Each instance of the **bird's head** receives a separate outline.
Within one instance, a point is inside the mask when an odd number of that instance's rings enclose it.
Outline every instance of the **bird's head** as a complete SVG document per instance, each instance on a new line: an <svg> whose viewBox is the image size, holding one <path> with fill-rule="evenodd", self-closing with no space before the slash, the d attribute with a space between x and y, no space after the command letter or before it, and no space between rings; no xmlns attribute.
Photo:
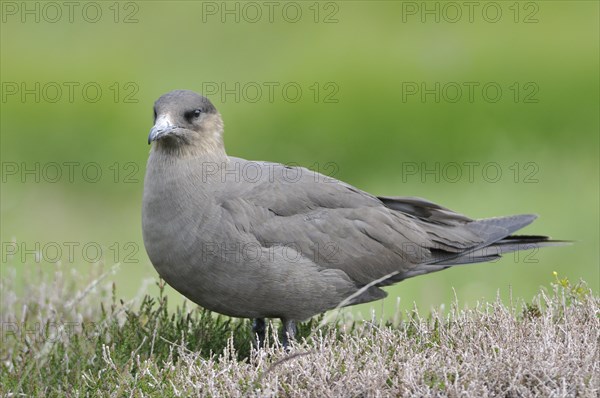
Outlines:
<svg viewBox="0 0 600 398"><path fill-rule="evenodd" d="M161 96L154 104L154 125L151 129L148 138L148 144L155 142L155 148L182 153L213 153L224 152L223 137L223 124L221 116L214 106L207 98L189 90L175 90Z"/></svg>

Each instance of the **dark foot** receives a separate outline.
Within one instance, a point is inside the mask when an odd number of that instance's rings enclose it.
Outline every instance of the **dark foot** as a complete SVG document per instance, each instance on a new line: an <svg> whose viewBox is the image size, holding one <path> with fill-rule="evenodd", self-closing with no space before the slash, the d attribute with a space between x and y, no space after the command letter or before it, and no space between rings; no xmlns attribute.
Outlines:
<svg viewBox="0 0 600 398"><path fill-rule="evenodd" d="M252 333L252 338L253 346L257 349L264 347L265 338L266 324L264 318L257 318L253 320Z"/></svg>
<svg viewBox="0 0 600 398"><path fill-rule="evenodd" d="M296 323L292 320L282 319L283 327L283 331L282 342L284 349L288 350L289 346L289 342L295 339L297 332Z"/></svg>

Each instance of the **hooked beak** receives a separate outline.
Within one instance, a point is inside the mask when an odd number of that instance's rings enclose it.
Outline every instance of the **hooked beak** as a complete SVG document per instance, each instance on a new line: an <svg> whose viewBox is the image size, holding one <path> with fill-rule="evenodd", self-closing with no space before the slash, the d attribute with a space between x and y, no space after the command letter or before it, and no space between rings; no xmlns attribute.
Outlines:
<svg viewBox="0 0 600 398"><path fill-rule="evenodd" d="M151 129L148 138L148 144L161 138L177 128L177 126L173 124L167 115L160 115L156 120L155 125Z"/></svg>

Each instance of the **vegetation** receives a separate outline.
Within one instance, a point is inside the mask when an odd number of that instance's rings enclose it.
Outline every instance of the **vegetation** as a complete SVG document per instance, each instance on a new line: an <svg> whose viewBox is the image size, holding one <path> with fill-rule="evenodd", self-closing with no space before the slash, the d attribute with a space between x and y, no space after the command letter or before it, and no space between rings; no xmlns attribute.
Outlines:
<svg viewBox="0 0 600 398"><path fill-rule="evenodd" d="M439 309L424 318L416 309L398 315L395 321L372 320L359 322L312 320L302 325L298 342L287 352L278 344L277 325L270 326L267 348L256 351L251 346L250 321L226 318L196 307L178 306L174 312L169 309L162 281L158 282L161 294L156 298L148 296L129 302L118 301L114 283L102 284L108 273L94 276L81 291L76 287L86 285L77 274L66 276L59 270L50 281L41 272L29 276L25 294L15 294L15 272L9 272L2 280L2 353L1 392L3 396L186 396L568 396L597 396L600 389L600 299L582 282L574 284L556 275L549 289L543 289L528 303L516 302L506 305L500 300L460 309L457 301L446 311Z"/></svg>

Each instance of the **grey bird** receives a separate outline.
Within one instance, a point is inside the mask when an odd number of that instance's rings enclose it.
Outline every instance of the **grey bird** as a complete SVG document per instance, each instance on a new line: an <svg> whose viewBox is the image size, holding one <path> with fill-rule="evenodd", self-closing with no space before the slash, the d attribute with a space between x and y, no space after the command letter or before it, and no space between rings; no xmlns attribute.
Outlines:
<svg viewBox="0 0 600 398"><path fill-rule="evenodd" d="M304 168L266 162L250 161L226 155L223 142L223 121L218 111L208 99L191 91L177 90L163 95L154 103L154 124L148 137L148 143L153 143L148 161L144 184L142 219L144 244L151 261L161 277L183 295L204 308L233 317L254 318L253 331L258 346L264 343L265 318L281 318L283 325L283 346L296 336L296 323L333 308L383 299L387 294L381 288L415 276L445 269L455 265L491 261L506 252L562 244L545 236L521 236L512 234L531 223L537 217L530 214L475 220L423 199L412 197L377 197L345 183Z"/></svg>

